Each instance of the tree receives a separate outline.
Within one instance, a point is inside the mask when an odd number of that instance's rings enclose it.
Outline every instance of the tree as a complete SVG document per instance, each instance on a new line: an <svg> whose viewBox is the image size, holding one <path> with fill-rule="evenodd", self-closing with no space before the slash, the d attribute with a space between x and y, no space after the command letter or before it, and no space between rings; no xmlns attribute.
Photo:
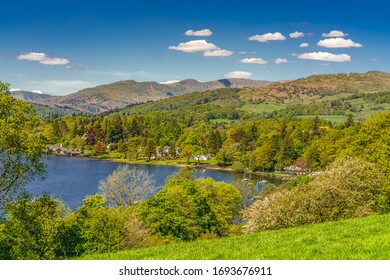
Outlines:
<svg viewBox="0 0 390 280"><path fill-rule="evenodd" d="M213 128L210 132L208 140L208 149L210 153L216 154L222 146L222 143L221 136L218 130L213 130Z"/></svg>
<svg viewBox="0 0 390 280"><path fill-rule="evenodd" d="M5 208L5 213L8 219L5 222L3 232L5 239L10 251L9 256L13 259L56 259L55 253L59 246L57 236L60 225L61 219L67 214L67 210L59 200L54 199L47 195L33 198L28 195L23 195L22 199L6 203Z"/></svg>
<svg viewBox="0 0 390 280"><path fill-rule="evenodd" d="M126 207L146 199L154 192L153 183L154 185L153 175L151 175L146 171L134 168L130 169L128 165L124 165L119 167L110 175L106 179L99 182L99 190L104 198L105 196L109 202L118 207L121 206Z"/></svg>
<svg viewBox="0 0 390 280"><path fill-rule="evenodd" d="M37 128L39 124L39 119L30 105L24 102L15 99L9 96L8 86L0 82L0 202L6 198L16 193L30 181L37 177L42 179L45 174L45 165L42 160L44 156L44 138L37 133Z"/></svg>
<svg viewBox="0 0 390 280"><path fill-rule="evenodd" d="M197 239L203 234L211 233L220 234L221 229L218 226L217 217L213 212L205 196L200 189L196 185L193 179L172 177L162 190L139 206L139 211L141 216L152 232L165 236L171 236L179 239L188 241Z"/></svg>
<svg viewBox="0 0 390 280"><path fill-rule="evenodd" d="M220 234L223 236L229 235L230 231L230 226L237 222L238 222L241 209L242 209L242 198L240 193L238 189L232 185L224 182L217 182L210 178L202 179L195 180L196 186L202 191L206 198L211 210L215 215L217 219L220 230Z"/></svg>
<svg viewBox="0 0 390 280"><path fill-rule="evenodd" d="M129 208L124 209L122 208L104 207L107 200L99 195L95 195L85 199L83 204L74 214L76 219L76 223L80 225L79 229L79 233L81 237L81 241L79 245L82 249L83 253L89 254L119 251L148 246L149 240L149 230L142 225L137 215Z"/></svg>
<svg viewBox="0 0 390 280"><path fill-rule="evenodd" d="M148 158L149 161L150 159L155 152L155 147L154 140L152 138L148 138L146 142L146 147L145 145L144 152L145 154Z"/></svg>

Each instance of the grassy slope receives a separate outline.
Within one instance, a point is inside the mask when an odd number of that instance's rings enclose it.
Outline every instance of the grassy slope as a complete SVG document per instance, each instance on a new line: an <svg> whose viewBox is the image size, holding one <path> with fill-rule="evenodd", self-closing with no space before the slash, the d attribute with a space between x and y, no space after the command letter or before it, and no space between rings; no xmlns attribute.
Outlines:
<svg viewBox="0 0 390 280"><path fill-rule="evenodd" d="M103 259L156 260L169 259L198 260L249 259L290 260L309 260L314 259L349 260L390 259L390 214L386 215L368 217L293 228L269 231L236 237L186 243L173 244L159 247L90 256L85 257L85 259Z"/></svg>

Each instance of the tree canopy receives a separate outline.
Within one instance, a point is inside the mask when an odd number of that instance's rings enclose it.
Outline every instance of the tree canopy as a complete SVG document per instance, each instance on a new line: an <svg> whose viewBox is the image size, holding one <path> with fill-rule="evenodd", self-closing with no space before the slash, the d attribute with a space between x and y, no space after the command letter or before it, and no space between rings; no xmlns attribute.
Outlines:
<svg viewBox="0 0 390 280"><path fill-rule="evenodd" d="M28 103L17 100L11 97L9 93L8 85L0 82L0 202L16 193L30 181L37 177L42 177L45 173L45 165L42 160L44 156L44 146L43 137L36 132L38 126L40 121L32 107Z"/></svg>

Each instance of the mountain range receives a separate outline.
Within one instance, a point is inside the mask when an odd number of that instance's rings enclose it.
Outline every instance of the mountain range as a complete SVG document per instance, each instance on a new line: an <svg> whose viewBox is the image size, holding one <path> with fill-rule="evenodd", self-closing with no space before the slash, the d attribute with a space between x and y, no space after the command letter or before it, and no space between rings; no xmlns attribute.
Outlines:
<svg viewBox="0 0 390 280"><path fill-rule="evenodd" d="M13 97L43 106L49 108L65 109L94 114L104 113L111 110L123 108L127 106L181 95L192 92L197 92L223 88L255 88L270 84L272 82L243 79L238 79L232 78L206 82L200 82L196 80L189 79L167 84L162 84L155 82L138 82L131 80L127 80L85 89L79 91L65 96L53 96L24 91L14 91L11 93Z"/></svg>
<svg viewBox="0 0 390 280"><path fill-rule="evenodd" d="M104 113L112 110L119 109L132 105L168 98L194 92L201 92L224 88L240 88L240 95L242 99L252 103L263 100L276 101L287 103L295 99L318 99L325 96L341 93L366 93L390 91L390 73L375 71L364 73L314 75L292 81L269 82L245 79L227 79L205 82L189 79L177 82L166 84L154 82L138 82L131 80L122 81L81 90L75 93L63 96L53 96L23 91L13 91L11 96L32 103L39 107L51 109L62 110L68 114L72 112L80 112L92 114Z"/></svg>

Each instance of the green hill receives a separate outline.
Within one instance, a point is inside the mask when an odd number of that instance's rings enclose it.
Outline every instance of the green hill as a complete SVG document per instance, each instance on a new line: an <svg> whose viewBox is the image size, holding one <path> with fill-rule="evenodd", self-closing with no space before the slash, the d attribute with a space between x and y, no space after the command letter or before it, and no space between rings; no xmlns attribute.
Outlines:
<svg viewBox="0 0 390 280"><path fill-rule="evenodd" d="M278 230L271 230L258 233L228 238L174 244L163 246L115 253L86 256L85 259L116 260L124 259L133 260L225 260L254 260L258 259L279 260L390 260L390 214L325 223Z"/></svg>

